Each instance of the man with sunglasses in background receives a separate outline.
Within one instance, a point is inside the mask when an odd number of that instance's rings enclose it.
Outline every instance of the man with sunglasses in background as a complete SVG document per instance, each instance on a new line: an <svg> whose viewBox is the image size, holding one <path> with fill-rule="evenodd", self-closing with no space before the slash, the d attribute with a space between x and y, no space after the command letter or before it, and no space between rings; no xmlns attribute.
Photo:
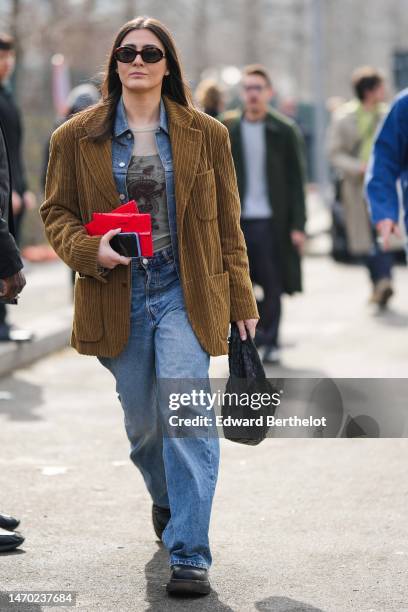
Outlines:
<svg viewBox="0 0 408 612"><path fill-rule="evenodd" d="M265 346L263 358L264 363L279 363L279 327L281 315L281 293L292 294L302 289L300 259L305 239L304 155L301 135L294 123L269 106L273 93L270 76L263 66L256 64L247 67L243 70L241 95L243 109L227 111L219 117L229 130L241 201L241 225L246 241L252 281L263 289L263 299L258 304L260 319L256 332L255 341L258 347Z"/></svg>

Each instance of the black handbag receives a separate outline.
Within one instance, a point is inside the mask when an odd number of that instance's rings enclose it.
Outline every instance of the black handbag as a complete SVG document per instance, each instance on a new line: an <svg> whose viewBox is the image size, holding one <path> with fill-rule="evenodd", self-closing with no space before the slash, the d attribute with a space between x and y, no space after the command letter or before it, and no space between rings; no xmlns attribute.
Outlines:
<svg viewBox="0 0 408 612"><path fill-rule="evenodd" d="M229 345L228 359L229 365L229 377L227 381L221 412L224 436L231 441L249 445L257 445L265 438L271 426L268 422L268 417L274 416L282 385L278 386L277 381L272 384L271 380L266 378L265 372L255 344L248 332L246 341L241 340L238 327L233 321L228 339ZM259 394L264 394L264 402L259 402ZM269 402L266 394L271 398Z"/></svg>

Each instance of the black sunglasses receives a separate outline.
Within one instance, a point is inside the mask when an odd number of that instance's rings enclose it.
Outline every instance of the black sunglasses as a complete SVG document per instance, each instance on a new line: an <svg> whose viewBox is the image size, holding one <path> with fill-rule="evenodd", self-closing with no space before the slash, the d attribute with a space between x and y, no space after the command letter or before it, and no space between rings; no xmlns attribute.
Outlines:
<svg viewBox="0 0 408 612"><path fill-rule="evenodd" d="M133 47L128 46L124 45L126 46L121 46L115 49L113 55L116 60L122 63L130 63L134 61L136 57L140 54L143 61L147 63L155 63L159 61L166 56L163 51L159 48L153 45L144 47L143 49L139 51Z"/></svg>
<svg viewBox="0 0 408 612"><path fill-rule="evenodd" d="M245 85L243 86L243 90L247 92L252 91L260 92L264 90L266 86L262 85L255 84L253 85Z"/></svg>

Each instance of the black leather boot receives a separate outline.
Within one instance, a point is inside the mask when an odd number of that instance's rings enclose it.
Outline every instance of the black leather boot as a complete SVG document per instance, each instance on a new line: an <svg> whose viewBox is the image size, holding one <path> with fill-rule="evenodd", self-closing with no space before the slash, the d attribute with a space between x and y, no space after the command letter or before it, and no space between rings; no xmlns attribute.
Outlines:
<svg viewBox="0 0 408 612"><path fill-rule="evenodd" d="M20 533L6 530L0 527L0 553L3 552L14 550L24 542L24 537Z"/></svg>
<svg viewBox="0 0 408 612"><path fill-rule="evenodd" d="M12 531L17 528L20 523L21 522L17 519L8 515L2 514L0 514L0 528L6 529L7 530Z"/></svg>
<svg viewBox="0 0 408 612"><path fill-rule="evenodd" d="M211 587L208 576L208 570L200 567L196 567L189 565L172 565L171 567L172 571L170 579L166 587L167 591L170 595L191 596L206 595L211 592Z"/></svg>

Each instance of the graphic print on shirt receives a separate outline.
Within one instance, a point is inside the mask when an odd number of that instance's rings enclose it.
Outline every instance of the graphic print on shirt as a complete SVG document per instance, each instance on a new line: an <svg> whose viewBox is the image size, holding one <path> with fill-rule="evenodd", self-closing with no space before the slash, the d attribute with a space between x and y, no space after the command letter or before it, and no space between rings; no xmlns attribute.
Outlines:
<svg viewBox="0 0 408 612"><path fill-rule="evenodd" d="M140 213L151 213L152 229L159 231L164 227L161 225L162 217L161 213L165 211L167 216L165 196L166 185L165 180L165 175L159 155L151 155L147 156L132 156L130 164L128 169L127 184L129 199L133 199L137 202Z"/></svg>

